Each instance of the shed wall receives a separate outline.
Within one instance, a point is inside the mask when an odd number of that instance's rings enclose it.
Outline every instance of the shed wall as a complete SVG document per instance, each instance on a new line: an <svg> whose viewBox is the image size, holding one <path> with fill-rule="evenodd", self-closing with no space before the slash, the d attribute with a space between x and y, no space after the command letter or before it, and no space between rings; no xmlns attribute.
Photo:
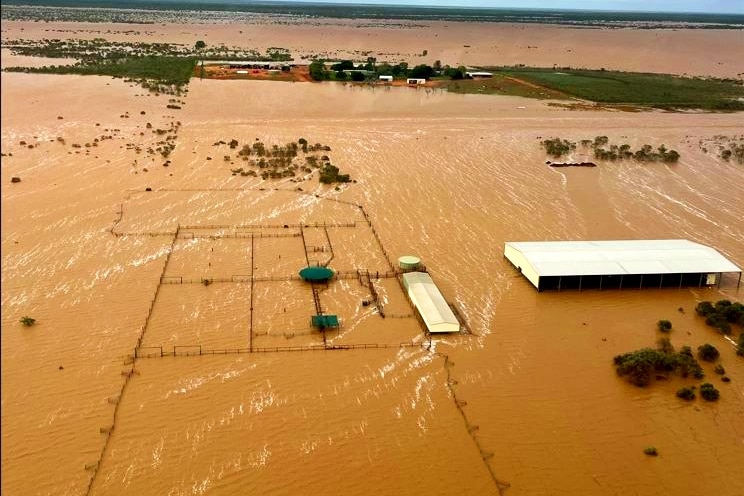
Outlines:
<svg viewBox="0 0 744 496"><path fill-rule="evenodd" d="M540 281L540 277L521 252L517 250L509 245L506 245L504 255L536 288L539 288Z"/></svg>

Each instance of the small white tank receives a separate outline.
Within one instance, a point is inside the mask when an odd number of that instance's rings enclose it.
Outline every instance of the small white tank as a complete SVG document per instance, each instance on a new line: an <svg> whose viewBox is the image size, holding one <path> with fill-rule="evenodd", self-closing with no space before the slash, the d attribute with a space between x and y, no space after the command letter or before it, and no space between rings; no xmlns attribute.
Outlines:
<svg viewBox="0 0 744 496"><path fill-rule="evenodd" d="M398 260L400 268L404 270L415 270L419 267L421 262L420 258L409 255L401 256Z"/></svg>

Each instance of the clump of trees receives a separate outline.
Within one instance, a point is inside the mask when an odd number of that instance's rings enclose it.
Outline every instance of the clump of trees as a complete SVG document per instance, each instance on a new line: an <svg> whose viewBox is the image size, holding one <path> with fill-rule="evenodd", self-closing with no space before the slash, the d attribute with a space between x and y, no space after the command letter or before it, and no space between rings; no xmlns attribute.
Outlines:
<svg viewBox="0 0 744 496"><path fill-rule="evenodd" d="M542 141L541 144L545 149L547 154L555 158L559 158L568 153L576 148L576 143L556 137L556 138L547 139Z"/></svg>
<svg viewBox="0 0 744 496"><path fill-rule="evenodd" d="M392 64L385 62L378 64L376 58L368 57L366 63L355 64L352 60L342 60L327 66L326 61L321 59L315 60L308 66L311 78L316 81L336 80L343 81L350 79L354 81L376 80L380 75L389 75L396 79L413 78L431 79L437 77L444 77L455 80L460 80L467 77L465 67L458 67L442 66L441 61L436 61L433 66L425 64L420 64L410 68L407 62L401 62L397 64Z"/></svg>
<svg viewBox="0 0 744 496"><path fill-rule="evenodd" d="M347 183L351 181L349 174L339 174L339 168L329 163L326 163L320 170L319 181L324 184L343 183Z"/></svg>
<svg viewBox="0 0 744 496"><path fill-rule="evenodd" d="M331 147L320 143L310 144L306 139L301 137L295 142L290 142L283 145L274 145L268 146L257 139L252 143L243 145L237 152L237 158L241 159L244 167L230 168L233 176L254 177L259 176L263 179L271 179L294 178L298 173L311 174L315 169L319 170L319 180L325 184L352 182L348 174L340 174L338 167L331 165L329 155L319 155L319 152L331 152ZM213 146L227 145L232 149L238 148L240 144L236 138L228 142L222 140L215 142ZM225 162L233 163L230 155L224 155ZM300 153L304 155L304 162L296 162L301 158ZM302 181L298 178L291 181Z"/></svg>
<svg viewBox="0 0 744 496"><path fill-rule="evenodd" d="M714 304L709 301L702 301L696 307L696 313L700 316L705 318L706 324L717 329L722 333L727 335L732 332L732 325L737 325L744 328L744 305L738 302L732 302L729 300L719 300Z"/></svg>
<svg viewBox="0 0 744 496"><path fill-rule="evenodd" d="M720 156L724 161L729 161L732 159L739 164L744 164L744 141L739 143L733 142L729 143L729 147L722 150L721 149Z"/></svg>
<svg viewBox="0 0 744 496"><path fill-rule="evenodd" d="M581 144L586 147L592 147L595 158L609 161L633 159L640 162L654 162L675 163L679 160L680 156L677 151L668 149L662 144L655 151L651 145L646 144L634 152L629 144L615 145L617 144L610 144L608 136L597 136L592 140L582 140Z"/></svg>
<svg viewBox="0 0 744 496"><path fill-rule="evenodd" d="M602 160L614 161L619 160L635 160L641 162L654 162L675 163L681 158L677 151L668 149L663 144L655 150L649 145L644 145L634 152L628 144L617 145L610 144L608 136L597 136L593 139L584 139L579 142L583 147L592 149L595 158ZM551 138L541 142L547 153L554 158L559 158L575 149L577 143L559 138Z"/></svg>
<svg viewBox="0 0 744 496"><path fill-rule="evenodd" d="M702 368L693 355L690 346L683 346L678 353L671 344L668 339L664 338L660 341L657 349L645 348L615 356L614 361L618 375L625 377L633 384L640 387L648 385L656 373L664 374L678 373L683 377L692 376L700 380L704 375Z"/></svg>
<svg viewBox="0 0 744 496"><path fill-rule="evenodd" d="M309 73L311 78L316 81L322 81L330 79L330 73L325 69L324 60L315 60L309 64Z"/></svg>

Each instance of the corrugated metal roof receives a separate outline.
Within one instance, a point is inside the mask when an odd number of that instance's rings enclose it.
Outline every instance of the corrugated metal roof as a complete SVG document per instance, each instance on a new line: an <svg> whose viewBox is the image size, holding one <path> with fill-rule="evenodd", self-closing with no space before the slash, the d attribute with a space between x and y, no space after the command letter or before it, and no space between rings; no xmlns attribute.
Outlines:
<svg viewBox="0 0 744 496"><path fill-rule="evenodd" d="M421 315L430 332L458 332L460 327L459 322L439 290L434 283L429 274L421 272L411 272L403 274L404 284L408 291L409 296Z"/></svg>
<svg viewBox="0 0 744 496"><path fill-rule="evenodd" d="M739 268L713 248L687 240L646 240L511 242L505 243L521 253L540 276L605 275L634 274L707 273L742 272Z"/></svg>

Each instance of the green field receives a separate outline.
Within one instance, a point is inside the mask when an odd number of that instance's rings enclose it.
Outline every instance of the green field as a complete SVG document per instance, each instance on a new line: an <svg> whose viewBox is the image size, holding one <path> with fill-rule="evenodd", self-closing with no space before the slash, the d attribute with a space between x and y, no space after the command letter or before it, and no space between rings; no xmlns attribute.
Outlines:
<svg viewBox="0 0 744 496"><path fill-rule="evenodd" d="M19 72L61 74L102 75L132 79L140 81L146 87L151 84L153 91L162 86L171 86L179 88L187 84L193 72L195 64L195 59L188 57L160 56L134 56L125 58L108 61L104 59L72 65L48 66L31 68L25 67L9 67L4 70L11 72Z"/></svg>
<svg viewBox="0 0 744 496"><path fill-rule="evenodd" d="M744 86L741 81L713 79L691 78L660 74L637 73L594 70L521 68L485 68L499 75L508 76L577 98L605 104L646 106L667 109L743 110L744 110Z"/></svg>
<svg viewBox="0 0 744 496"><path fill-rule="evenodd" d="M566 95L548 88L542 87L537 88L517 82L499 74L494 74L494 78L482 79L466 79L456 80L442 79L439 84L441 88L446 88L448 92L493 95L505 95L541 99L567 99Z"/></svg>

